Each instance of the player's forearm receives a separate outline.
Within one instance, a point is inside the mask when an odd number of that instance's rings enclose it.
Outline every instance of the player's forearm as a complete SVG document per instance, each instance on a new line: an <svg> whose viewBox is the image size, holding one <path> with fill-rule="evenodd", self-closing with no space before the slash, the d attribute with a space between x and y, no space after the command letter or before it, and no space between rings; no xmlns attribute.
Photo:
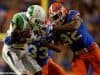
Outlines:
<svg viewBox="0 0 100 75"><path fill-rule="evenodd" d="M4 43L9 45L14 44L18 44L18 43L22 44L26 42L26 38L21 36L21 31L17 28L15 28L11 33L11 35L6 37L5 36Z"/></svg>
<svg viewBox="0 0 100 75"><path fill-rule="evenodd" d="M61 49L56 45L51 43L47 45L49 46L48 47L53 49L53 50L57 52L61 52Z"/></svg>
<svg viewBox="0 0 100 75"><path fill-rule="evenodd" d="M68 24L65 25L57 26L55 26L53 30L55 31L58 30L68 30L68 31L76 29L72 26L74 25Z"/></svg>
<svg viewBox="0 0 100 75"><path fill-rule="evenodd" d="M70 31L71 29L71 31L76 29L80 26L81 22L80 20L73 20L72 22L64 24L65 25L55 25L53 29L54 31L59 30L65 30Z"/></svg>

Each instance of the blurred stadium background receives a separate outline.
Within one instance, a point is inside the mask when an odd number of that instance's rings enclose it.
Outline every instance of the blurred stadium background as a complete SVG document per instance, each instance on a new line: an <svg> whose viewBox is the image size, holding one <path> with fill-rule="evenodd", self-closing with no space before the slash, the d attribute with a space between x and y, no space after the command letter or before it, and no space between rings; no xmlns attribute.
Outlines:
<svg viewBox="0 0 100 75"><path fill-rule="evenodd" d="M21 11L25 11L28 6L34 4L42 5L45 9L45 10L47 13L48 15L48 8L51 3L56 2L60 2L66 6L66 7L70 9L74 9L78 10L81 14L81 16L85 22L87 27L89 31L95 39L98 44L100 45L100 0L0 0L0 55L1 55L2 50L2 46L3 46L2 40L5 35L7 28L8 30L9 24L14 13L15 14L17 12ZM54 53L53 57L58 64L62 65L65 70L66 70L66 69L70 71L71 68L69 67L71 67L70 64L72 57L72 52L70 51L66 52L68 51L65 51L61 53ZM5 70L5 67L6 65L2 59L2 57L0 56L0 72L6 71ZM7 69L8 71L8 68ZM1 75L1 73L0 74Z"/></svg>

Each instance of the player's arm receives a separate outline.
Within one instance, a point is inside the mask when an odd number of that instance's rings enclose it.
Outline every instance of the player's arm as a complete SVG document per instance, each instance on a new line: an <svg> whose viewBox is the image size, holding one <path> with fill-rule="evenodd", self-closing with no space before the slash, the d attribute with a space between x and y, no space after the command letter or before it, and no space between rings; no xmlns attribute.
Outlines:
<svg viewBox="0 0 100 75"><path fill-rule="evenodd" d="M69 23L67 23L63 25L60 25L62 24L58 22L57 25L55 25L53 29L54 31L57 30L66 30L70 31L71 29L71 31L77 29L81 24L82 20L79 15L75 15L72 17L72 21Z"/></svg>
<svg viewBox="0 0 100 75"><path fill-rule="evenodd" d="M53 49L54 51L59 52L63 51L64 49L64 51L67 50L67 46L62 43L58 42L56 43L50 43L49 42L48 47Z"/></svg>
<svg viewBox="0 0 100 75"><path fill-rule="evenodd" d="M59 46L56 44L49 43L48 46L50 48L57 52L61 52L61 49L57 47Z"/></svg>

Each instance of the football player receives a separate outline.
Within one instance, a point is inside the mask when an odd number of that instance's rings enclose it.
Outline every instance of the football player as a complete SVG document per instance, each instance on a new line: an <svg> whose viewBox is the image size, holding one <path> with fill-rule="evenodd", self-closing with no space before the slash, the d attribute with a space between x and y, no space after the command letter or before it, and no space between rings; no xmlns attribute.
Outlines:
<svg viewBox="0 0 100 75"><path fill-rule="evenodd" d="M94 40L92 36L89 34L81 17L80 18L80 13L78 11L74 10L69 10L62 5L63 4L58 3L54 3L52 4L51 5L49 9L49 17L52 23L53 23L51 27L50 26L51 32L52 32L55 37L56 35L56 40L62 42L60 43L65 45L64 46L68 45L72 50L74 55L72 63L72 71L74 75L87 75L87 71L90 64L94 72L93 74L99 75L100 73L100 49L97 44Z"/></svg>
<svg viewBox="0 0 100 75"><path fill-rule="evenodd" d="M27 42L29 42L30 37L33 30L37 29L36 26L37 24L38 26L37 20L41 20L41 22L45 22L45 19L46 15L44 10L41 6L37 5L33 5L29 6L26 12L20 12L15 14L12 19L10 24L10 28L7 31L6 37L5 37L4 41L4 45L3 49L2 56L4 60L14 71L16 73L19 75L25 74L29 74L30 70L31 71L35 74L33 75L40 75L41 71L41 67L38 65L37 61L33 59L33 58L29 56L27 52L26 47Z"/></svg>
<svg viewBox="0 0 100 75"><path fill-rule="evenodd" d="M57 52L61 51L57 49L58 48L53 47L51 43L52 43L53 39L52 41L52 36L47 34L46 25L45 24L41 24L41 21L38 20L38 22L40 25L39 29L33 31L33 34L31 38L32 40L28 45L28 51L30 56L34 58L32 59L35 59L42 68L42 75L49 75L47 74L52 75L56 75L54 74L61 75L67 75L67 73L61 68L63 67L61 67L53 61L52 57L51 59L52 51L53 49Z"/></svg>

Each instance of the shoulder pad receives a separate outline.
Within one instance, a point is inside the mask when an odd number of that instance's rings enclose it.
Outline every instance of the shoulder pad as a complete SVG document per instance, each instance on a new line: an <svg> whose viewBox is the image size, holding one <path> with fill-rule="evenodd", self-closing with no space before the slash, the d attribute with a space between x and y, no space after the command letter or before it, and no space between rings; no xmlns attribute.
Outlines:
<svg viewBox="0 0 100 75"><path fill-rule="evenodd" d="M80 13L78 11L74 10L70 10L68 14L73 15L80 15Z"/></svg>
<svg viewBox="0 0 100 75"><path fill-rule="evenodd" d="M66 17L65 23L68 22L70 22L72 19L74 15L80 15L78 11L74 10L70 10Z"/></svg>
<svg viewBox="0 0 100 75"><path fill-rule="evenodd" d="M22 13L18 13L14 15L12 19L12 24L15 25L22 30L23 30L24 24L24 19L22 15Z"/></svg>

